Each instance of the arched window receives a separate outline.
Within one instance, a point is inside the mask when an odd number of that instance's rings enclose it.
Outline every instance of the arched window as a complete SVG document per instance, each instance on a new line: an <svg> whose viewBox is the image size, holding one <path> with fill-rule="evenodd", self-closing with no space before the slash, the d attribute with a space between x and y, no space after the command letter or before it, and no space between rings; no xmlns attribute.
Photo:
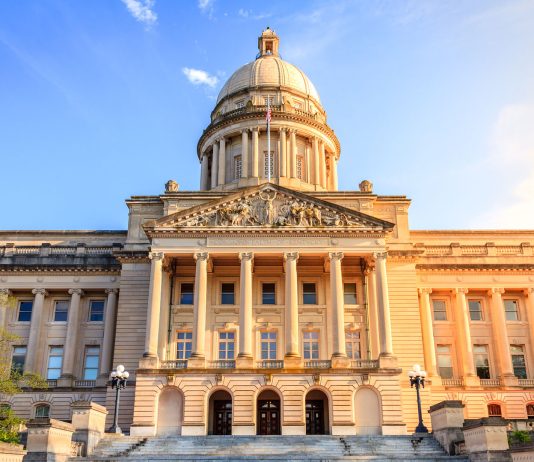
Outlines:
<svg viewBox="0 0 534 462"><path fill-rule="evenodd" d="M494 403L490 403L489 405L488 403L488 415L491 417L502 417L502 413L501 406L498 404Z"/></svg>
<svg viewBox="0 0 534 462"><path fill-rule="evenodd" d="M38 418L48 418L50 414L50 406L47 404L38 404L35 408L35 417Z"/></svg>
<svg viewBox="0 0 534 462"><path fill-rule="evenodd" d="M530 420L534 420L534 403L530 403L526 405L527 417Z"/></svg>

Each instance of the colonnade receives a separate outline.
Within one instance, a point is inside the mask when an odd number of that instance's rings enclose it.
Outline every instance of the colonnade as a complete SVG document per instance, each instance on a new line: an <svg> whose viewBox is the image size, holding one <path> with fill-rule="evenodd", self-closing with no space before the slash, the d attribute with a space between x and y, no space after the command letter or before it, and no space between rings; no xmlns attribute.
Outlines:
<svg viewBox="0 0 534 462"><path fill-rule="evenodd" d="M324 141L317 137L306 137L309 141L303 154L305 171L302 175L302 180L328 190L337 190L338 183L337 176L337 159L335 154L326 151ZM297 160L298 155L297 140L297 129L292 129L281 128L271 131L271 149L274 153L275 158L274 167L274 177L299 178ZM227 152L228 136L215 139L210 149L206 149L201 156L201 175L200 190L206 190L213 189L226 183ZM241 129L241 178L256 178L264 176L263 159L260 154L259 149L260 127ZM211 163L211 177L209 171ZM327 174L327 164L329 169Z"/></svg>
<svg viewBox="0 0 534 462"><path fill-rule="evenodd" d="M466 296L470 290L466 288L452 288L455 335L456 339L455 343L458 353L460 372L468 385L470 378L476 378L476 367L474 360L468 301ZM493 337L495 355L500 377L504 380L515 380L514 372L510 350L510 343L502 294L506 292L504 288L491 288L487 292ZM426 368L430 376L439 376L434 340L433 318L430 294L434 291L430 288L419 288L419 295L420 309L422 328L425 363ZM525 289L525 304L529 327L530 338L534 338L534 288ZM532 353L534 357L534 346Z"/></svg>
<svg viewBox="0 0 534 462"><path fill-rule="evenodd" d="M393 356L386 269L386 253L375 253L374 264L369 266L370 287L376 287L376 303L371 304L370 316L372 323L379 329L375 336L380 339L378 354L382 356ZM299 258L299 252L284 252L285 290L285 359L300 358L298 279L297 263ZM254 254L250 252L240 252L239 257L240 261L239 332L238 358L252 359L253 355L253 262ZM210 257L208 252L198 252L193 255L195 262L194 305L191 359L206 359L206 344L205 340L208 291L208 262ZM345 333L345 312L342 267L343 252L329 252L327 257L330 269L330 296L332 311L332 324L333 358L346 358ZM165 255L160 252L152 252L152 258L145 350L144 357L157 359L157 349L160 323L162 282L162 261Z"/></svg>
<svg viewBox="0 0 534 462"><path fill-rule="evenodd" d="M85 293L81 288L72 288L67 291L70 296L70 301L68 310L66 335L63 346L64 351L62 365L61 378L68 379L74 379L76 370L76 355L79 350L78 345L80 325L81 303ZM41 367L38 360L42 347L40 341L46 297L50 295L45 288L35 288L31 291L34 296L30 324L29 334L26 347L27 351L24 368L24 372L42 373ZM99 376L108 377L112 367L113 345L114 337L118 289L104 289L107 296L104 318L104 330L101 351L101 359L99 365ZM5 325L5 312L0 320L0 326ZM0 289L6 294L12 294L8 289Z"/></svg>

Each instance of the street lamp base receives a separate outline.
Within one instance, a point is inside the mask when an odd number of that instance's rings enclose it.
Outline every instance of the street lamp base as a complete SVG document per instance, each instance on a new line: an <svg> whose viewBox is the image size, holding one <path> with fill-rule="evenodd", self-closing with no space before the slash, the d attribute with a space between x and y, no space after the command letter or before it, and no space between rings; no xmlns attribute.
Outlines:
<svg viewBox="0 0 534 462"><path fill-rule="evenodd" d="M423 423L419 423L415 430L415 433L429 433L428 429Z"/></svg>
<svg viewBox="0 0 534 462"><path fill-rule="evenodd" d="M123 434L121 428L117 425L113 425L108 429L107 433Z"/></svg>

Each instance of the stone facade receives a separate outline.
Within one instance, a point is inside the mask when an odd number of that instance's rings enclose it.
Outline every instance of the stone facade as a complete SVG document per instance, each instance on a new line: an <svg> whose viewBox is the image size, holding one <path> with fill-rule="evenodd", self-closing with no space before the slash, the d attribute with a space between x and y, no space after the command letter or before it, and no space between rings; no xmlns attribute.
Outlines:
<svg viewBox="0 0 534 462"><path fill-rule="evenodd" d="M100 432L106 409L108 427L113 416L115 392L106 386L111 369L121 363L132 375L121 397L119 426L133 435L276 434L403 434L417 425L416 401L406 373L417 362L430 373L422 396L424 409L443 400L460 400L466 419L498 414L506 418L526 419L534 398L534 231L413 231L408 226L409 198L375 194L370 181L362 181L356 191L337 191L337 164L340 154L339 142L329 126L316 89L302 72L279 58L277 34L268 29L259 37L259 58L235 72L222 90L208 126L198 142L201 183L200 191L182 191L172 179L159 196L133 196L126 201L130 215L127 231L92 232L10 231L0 232L0 289L18 300L15 309L2 311L0 324L21 337L13 346L13 364L49 377L48 390L30 390L1 400L24 418L47 417L75 422L84 411L71 403L92 401L97 410ZM265 124L267 104L272 111L269 131Z"/></svg>

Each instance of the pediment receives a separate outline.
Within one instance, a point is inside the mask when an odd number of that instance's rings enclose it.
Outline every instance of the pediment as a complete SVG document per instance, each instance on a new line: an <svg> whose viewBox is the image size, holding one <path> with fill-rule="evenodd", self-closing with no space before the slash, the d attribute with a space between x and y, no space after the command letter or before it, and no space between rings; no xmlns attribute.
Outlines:
<svg viewBox="0 0 534 462"><path fill-rule="evenodd" d="M386 232L395 226L394 224L314 197L273 184L264 184L242 190L234 194L185 210L161 218L148 223L144 227L148 235L154 232L202 231L215 230L249 231L256 230L268 231L281 230L343 230L377 232Z"/></svg>

